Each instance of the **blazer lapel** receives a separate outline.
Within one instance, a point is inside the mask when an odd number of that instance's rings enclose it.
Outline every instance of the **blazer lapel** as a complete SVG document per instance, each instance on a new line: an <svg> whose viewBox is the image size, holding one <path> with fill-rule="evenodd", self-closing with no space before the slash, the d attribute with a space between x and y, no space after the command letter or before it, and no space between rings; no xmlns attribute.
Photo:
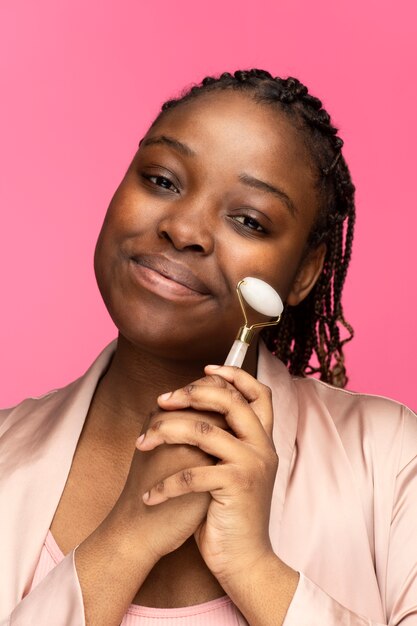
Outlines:
<svg viewBox="0 0 417 626"><path fill-rule="evenodd" d="M275 552L279 554L279 546L280 532L284 503L294 457L298 420L298 397L296 387L285 365L269 352L264 343L260 343L257 379L271 388L274 417L273 439L279 459L279 463L272 500L270 520L270 536L272 546Z"/></svg>
<svg viewBox="0 0 417 626"><path fill-rule="evenodd" d="M84 376L64 388L37 399L28 399L13 409L1 425L0 432L0 558L2 574L7 573L0 586L0 606L11 611L25 594L30 586L43 544L65 485L80 434L99 379L106 368L114 351L115 341L103 351Z"/></svg>

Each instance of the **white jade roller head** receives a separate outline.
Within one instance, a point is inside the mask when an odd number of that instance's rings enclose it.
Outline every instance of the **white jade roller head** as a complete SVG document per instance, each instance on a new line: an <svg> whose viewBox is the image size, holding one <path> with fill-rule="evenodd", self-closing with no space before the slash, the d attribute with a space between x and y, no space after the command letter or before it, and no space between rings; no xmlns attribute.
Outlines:
<svg viewBox="0 0 417 626"><path fill-rule="evenodd" d="M269 317L276 317L280 316L283 310L283 304L281 299L277 292L266 282L253 277L245 277L239 284L240 292L244 299L250 306L254 310Z"/></svg>
<svg viewBox="0 0 417 626"><path fill-rule="evenodd" d="M284 307L281 299L277 292L267 283L259 279L252 277L247 277L239 282L236 289L243 314L245 323L240 329L225 362L225 365L233 365L239 367L242 365L247 349L254 334L254 329L277 324L279 320ZM245 308L245 302L255 311L273 319L268 321L249 325Z"/></svg>

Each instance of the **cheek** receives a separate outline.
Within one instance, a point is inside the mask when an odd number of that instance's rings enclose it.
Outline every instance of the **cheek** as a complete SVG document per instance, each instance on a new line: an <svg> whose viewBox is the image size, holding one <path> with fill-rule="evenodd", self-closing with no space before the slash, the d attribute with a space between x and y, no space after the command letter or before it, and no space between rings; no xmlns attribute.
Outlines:
<svg viewBox="0 0 417 626"><path fill-rule="evenodd" d="M152 232L155 219L157 213L154 206L150 206L149 199L143 197L138 193L130 188L130 186L123 182L114 195L111 201L106 214L102 228L99 235L97 246L98 252L102 252L109 258L120 252L126 252L125 247L129 245L131 240L148 232Z"/></svg>
<svg viewBox="0 0 417 626"><path fill-rule="evenodd" d="M125 240L129 232L132 232L131 221L131 212L119 187L112 199L108 209L96 244L94 256L94 267L96 279L101 293L105 301L109 299L112 285L117 284L115 280L118 264L120 260L121 249Z"/></svg>
<svg viewBox="0 0 417 626"><path fill-rule="evenodd" d="M251 245L242 245L240 241L235 247L230 243L225 248L222 266L226 268L229 284L236 285L243 277L250 276L264 280L277 291L281 298L285 302L294 282L303 257L304 247L301 242L296 246L276 241L269 243L251 242Z"/></svg>
<svg viewBox="0 0 417 626"><path fill-rule="evenodd" d="M118 190L112 199L106 214L105 220L103 225L104 235L110 238L112 234L118 237L124 233L128 233L133 230L137 221L137 216L140 212L139 203L135 201L125 192Z"/></svg>
<svg viewBox="0 0 417 626"><path fill-rule="evenodd" d="M124 178L111 199L106 218L114 225L119 225L126 228L137 228L145 218L149 220L152 215L151 204L152 208L156 204L139 184L137 174L133 171L129 169Z"/></svg>

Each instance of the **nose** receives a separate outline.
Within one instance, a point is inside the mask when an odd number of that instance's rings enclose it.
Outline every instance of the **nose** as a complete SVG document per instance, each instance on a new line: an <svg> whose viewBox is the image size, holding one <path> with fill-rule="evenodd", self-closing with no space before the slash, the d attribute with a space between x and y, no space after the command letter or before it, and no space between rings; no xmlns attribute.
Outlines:
<svg viewBox="0 0 417 626"><path fill-rule="evenodd" d="M158 227L158 236L167 240L179 251L194 251L206 256L214 250L214 226L208 216L208 211L199 210L195 205L188 208L176 206L171 206L165 215L159 220Z"/></svg>

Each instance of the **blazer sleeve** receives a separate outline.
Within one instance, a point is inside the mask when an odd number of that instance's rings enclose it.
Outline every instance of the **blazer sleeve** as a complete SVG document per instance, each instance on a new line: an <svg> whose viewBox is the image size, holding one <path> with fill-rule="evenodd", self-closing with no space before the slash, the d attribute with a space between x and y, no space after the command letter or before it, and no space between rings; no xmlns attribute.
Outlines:
<svg viewBox="0 0 417 626"><path fill-rule="evenodd" d="M386 566L386 572L382 573L385 579L380 581L381 594L386 616L383 623L373 621L368 617L357 615L337 602L318 586L304 575L300 573L300 581L284 621L284 626L383 626L417 626L417 452L417 415L404 407L404 426L400 468L396 478L396 486L391 518Z"/></svg>
<svg viewBox="0 0 417 626"><path fill-rule="evenodd" d="M85 626L85 615L81 589L75 567L74 556L75 550L73 550L16 606L10 616L0 622L0 626L50 626Z"/></svg>

